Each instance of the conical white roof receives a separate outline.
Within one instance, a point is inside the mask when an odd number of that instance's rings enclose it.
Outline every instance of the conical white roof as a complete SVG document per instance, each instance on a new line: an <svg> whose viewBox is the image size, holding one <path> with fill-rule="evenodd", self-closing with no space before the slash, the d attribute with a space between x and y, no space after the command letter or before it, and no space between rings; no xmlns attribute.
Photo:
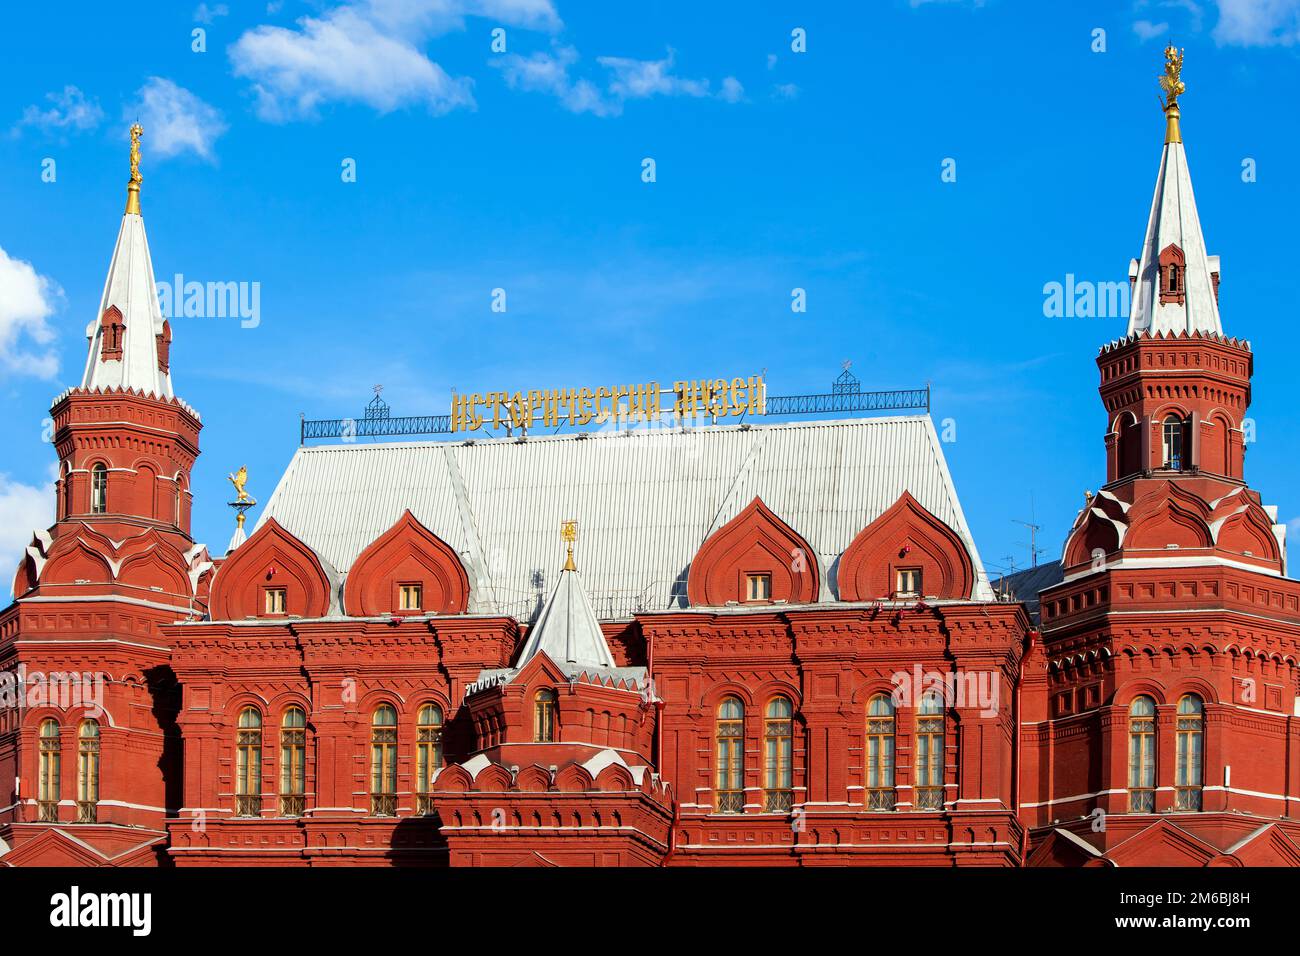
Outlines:
<svg viewBox="0 0 1300 956"><path fill-rule="evenodd" d="M563 668L573 665L602 668L614 668L615 662L597 620L594 610L575 570L567 568L561 572L559 581L536 623L530 630L516 667L521 668L540 651L544 650L550 659Z"/></svg>
<svg viewBox="0 0 1300 956"><path fill-rule="evenodd" d="M142 215L127 212L123 217L109 269L99 309L87 327L89 351L81 388L129 388L164 398L173 398L170 374L159 368L156 336L162 334L164 325ZM101 317L113 305L121 312L124 327L121 359L102 357L101 338L102 334Z"/></svg>
<svg viewBox="0 0 1300 956"><path fill-rule="evenodd" d="M1132 298L1128 334L1223 333L1211 272L1218 272L1218 257L1208 257L1200 224L1184 147L1181 142L1167 142L1164 147ZM1160 302L1159 269L1161 252L1171 245L1176 245L1184 255L1184 295L1182 301Z"/></svg>

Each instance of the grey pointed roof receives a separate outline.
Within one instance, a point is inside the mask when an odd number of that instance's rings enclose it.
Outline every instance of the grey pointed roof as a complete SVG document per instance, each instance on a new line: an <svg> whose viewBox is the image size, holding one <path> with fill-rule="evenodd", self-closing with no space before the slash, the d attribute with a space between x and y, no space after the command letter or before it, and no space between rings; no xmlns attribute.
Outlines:
<svg viewBox="0 0 1300 956"><path fill-rule="evenodd" d="M123 217L111 260L99 309L86 328L89 350L81 387L87 389L120 387L163 398L174 398L170 373L159 368L156 336L162 333L164 325L143 220L139 214L127 213ZM104 360L101 355L101 316L112 306L116 306L122 315L125 328L121 359Z"/></svg>
<svg viewBox="0 0 1300 956"><path fill-rule="evenodd" d="M566 568L560 574L559 581L536 622L530 629L516 665L520 669L540 651L544 651L552 661L564 668L574 665L586 665L598 668L613 668L615 663L591 604L583 588L577 571Z"/></svg>
<svg viewBox="0 0 1300 956"><path fill-rule="evenodd" d="M1128 335L1146 332L1152 335L1201 332L1222 334L1219 312L1211 274L1219 271L1218 257L1208 257L1199 219L1183 142L1167 142L1164 147L1132 297ZM1161 252L1171 244L1179 247L1184 255L1184 301L1161 302L1159 292L1159 259Z"/></svg>
<svg viewBox="0 0 1300 956"><path fill-rule="evenodd" d="M343 572L350 568L362 550L394 524L406 509L460 554L471 580L470 612L505 614L530 622L540 614L557 580L557 532L563 520L577 518L583 530L582 583L598 620L625 618L634 613L686 607L686 571L703 542L757 497L806 539L816 555L823 580L821 600L834 600L836 561L858 533L908 491L964 540L976 569L975 599L993 599L944 458L942 445L928 415L862 419L560 435L511 439L331 445L298 448L258 521L273 518Z"/></svg>

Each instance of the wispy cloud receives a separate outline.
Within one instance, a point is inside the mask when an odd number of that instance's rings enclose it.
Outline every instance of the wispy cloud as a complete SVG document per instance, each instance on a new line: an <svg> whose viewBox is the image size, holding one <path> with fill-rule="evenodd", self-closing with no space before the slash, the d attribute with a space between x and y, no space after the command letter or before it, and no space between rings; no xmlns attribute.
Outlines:
<svg viewBox="0 0 1300 956"><path fill-rule="evenodd" d="M229 9L227 5L223 3L217 3L210 7L206 2L199 4L192 15L195 22L207 24L212 24L217 18L229 15Z"/></svg>
<svg viewBox="0 0 1300 956"><path fill-rule="evenodd" d="M1133 23L1133 31L1141 41L1145 42L1162 35L1168 32L1169 26L1167 22L1154 23L1149 20L1139 20Z"/></svg>
<svg viewBox="0 0 1300 956"><path fill-rule="evenodd" d="M33 531L47 529L54 520L55 487L53 482L57 472L57 466L51 464L49 481L43 486L29 485L13 480L8 474L0 473L0 575L4 576L0 588L9 588L12 583L12 574L31 540Z"/></svg>
<svg viewBox="0 0 1300 956"><path fill-rule="evenodd" d="M488 17L505 24L526 29L555 30L562 25L550 0L362 0L333 7L317 16L301 17L293 28L263 25L245 32L229 49L235 74L252 81L259 117L274 123L318 116L322 106L332 103L360 103L383 113L420 105L435 115L475 105L470 78L452 76L421 48L429 39L463 27L466 16Z"/></svg>
<svg viewBox="0 0 1300 956"><path fill-rule="evenodd" d="M619 100L605 96L590 80L572 78L568 70L578 59L577 50L567 46L558 46L551 52L538 52L526 57L516 54L508 54L489 60L490 65L500 70L509 88L530 92L540 92L555 96L566 110L576 113L590 112L598 116L618 115L623 107Z"/></svg>
<svg viewBox="0 0 1300 956"><path fill-rule="evenodd" d="M0 378L7 378L11 374L53 379L58 371L57 357L53 348L54 333L46 320L54 313L56 300L62 297L62 292L53 281L39 274L31 263L11 257L0 247Z"/></svg>
<svg viewBox="0 0 1300 956"><path fill-rule="evenodd" d="M792 100L797 98L800 92L800 88L795 84L789 82L784 84L775 84L773 87L773 97L779 100Z"/></svg>
<svg viewBox="0 0 1300 956"><path fill-rule="evenodd" d="M589 78L575 78L571 74L580 57L574 47L556 45L551 52L536 53L529 56L510 54L493 58L489 63L499 69L510 88L533 92L543 92L556 97L564 108L575 113L589 112L598 116L621 115L625 101L647 99L658 96L703 98L713 95L728 103L740 102L744 97L744 87L736 77L728 76L723 79L716 94L711 94L710 80L684 77L675 74L675 51L670 48L663 59L644 60L624 57L600 56L595 61L607 71L603 88Z"/></svg>
<svg viewBox="0 0 1300 956"><path fill-rule="evenodd" d="M1219 0L1219 19L1212 33L1216 42L1222 45L1254 46L1293 45L1300 41L1300 0Z"/></svg>
<svg viewBox="0 0 1300 956"><path fill-rule="evenodd" d="M128 120L136 118L144 125L150 146L150 153L161 159L189 152L208 162L215 162L214 143L228 128L219 110L170 80L162 77L150 77L136 95L136 104L128 108L125 115Z"/></svg>
<svg viewBox="0 0 1300 956"><path fill-rule="evenodd" d="M74 131L82 132L95 128L104 119L104 113L96 100L90 99L75 85L66 85L62 91L48 93L45 98L50 105L43 108L38 105L27 106L14 132L21 127L35 127L47 132L53 131L64 132Z"/></svg>

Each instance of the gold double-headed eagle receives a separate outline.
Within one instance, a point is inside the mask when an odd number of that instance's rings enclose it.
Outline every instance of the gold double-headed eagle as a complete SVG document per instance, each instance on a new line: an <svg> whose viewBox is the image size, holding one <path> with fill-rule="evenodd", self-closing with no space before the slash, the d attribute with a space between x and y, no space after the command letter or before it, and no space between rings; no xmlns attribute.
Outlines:
<svg viewBox="0 0 1300 956"><path fill-rule="evenodd" d="M1172 44L1165 49L1164 54L1166 62L1164 72L1159 78L1159 83L1165 94L1164 107L1166 111L1177 106L1178 96L1185 92L1185 86L1180 77L1183 61L1184 51L1175 48Z"/></svg>
<svg viewBox="0 0 1300 956"><path fill-rule="evenodd" d="M256 504L255 500L248 494L245 487L247 480L247 470L246 466L241 466L239 470L234 474L228 475L228 479L234 486L237 493L236 504L247 503L252 505Z"/></svg>

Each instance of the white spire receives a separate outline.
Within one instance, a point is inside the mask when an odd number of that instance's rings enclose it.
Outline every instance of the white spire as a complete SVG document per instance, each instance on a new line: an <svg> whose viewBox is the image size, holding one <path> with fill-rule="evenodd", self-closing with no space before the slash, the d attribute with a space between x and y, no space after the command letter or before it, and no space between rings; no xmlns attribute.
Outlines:
<svg viewBox="0 0 1300 956"><path fill-rule="evenodd" d="M616 665L590 602L581 584L576 570L566 566L553 593L534 626L530 630L516 666L521 669L539 651L544 650L553 662L567 670L573 665L611 669Z"/></svg>
<svg viewBox="0 0 1300 956"><path fill-rule="evenodd" d="M1140 260L1130 265L1130 278L1134 280L1128 334L1172 334L1200 332L1222 334L1216 291L1219 268L1218 256L1207 256L1180 129L1178 96L1185 92L1180 77L1183 55L1171 46L1166 51L1166 73L1160 82L1165 91L1166 138ZM1175 267L1175 278L1170 279L1170 265Z"/></svg>
<svg viewBox="0 0 1300 956"><path fill-rule="evenodd" d="M86 389L105 388L128 388L165 398L173 398L170 372L160 367L159 344L166 351L170 332L161 313L151 260L139 204L139 139L141 131L138 125L132 127L132 171L128 191L127 210L123 217L98 311L86 329L89 351L81 386ZM116 309L116 314L106 320L109 309Z"/></svg>

